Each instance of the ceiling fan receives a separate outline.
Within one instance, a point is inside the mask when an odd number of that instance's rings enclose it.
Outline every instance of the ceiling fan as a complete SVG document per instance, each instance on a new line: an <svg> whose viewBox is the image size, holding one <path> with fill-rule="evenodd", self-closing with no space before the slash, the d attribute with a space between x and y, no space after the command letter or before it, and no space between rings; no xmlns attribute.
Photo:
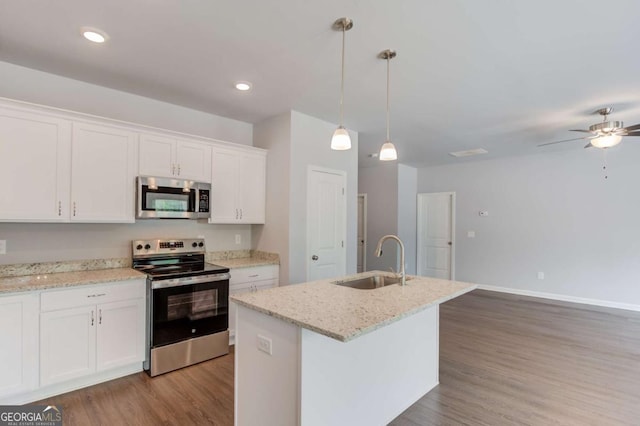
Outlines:
<svg viewBox="0 0 640 426"><path fill-rule="evenodd" d="M574 129L569 131L587 133L590 135L582 137L557 141L541 144L537 147L579 140L588 140L587 144L584 148L594 147L604 149L612 147L620 143L623 136L640 136L640 124L624 127L622 121L609 121L608 116L613 110L612 106L596 110L594 113L603 116L603 121L599 123L589 126L588 130Z"/></svg>

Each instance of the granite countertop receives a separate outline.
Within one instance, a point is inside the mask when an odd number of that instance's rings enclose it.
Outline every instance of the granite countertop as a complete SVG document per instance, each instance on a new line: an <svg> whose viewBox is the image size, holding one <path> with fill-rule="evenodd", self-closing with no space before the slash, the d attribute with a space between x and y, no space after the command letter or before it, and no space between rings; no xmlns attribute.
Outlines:
<svg viewBox="0 0 640 426"><path fill-rule="evenodd" d="M254 250L235 250L232 251L209 252L206 256L206 262L215 264L232 269L244 268L269 265L279 265L279 258L278 254L271 253Z"/></svg>
<svg viewBox="0 0 640 426"><path fill-rule="evenodd" d="M62 272L34 275L10 276L0 277L0 293L33 291L49 289L101 283L107 282L122 281L134 279L145 279L147 275L130 268L118 268L114 269L108 269Z"/></svg>
<svg viewBox="0 0 640 426"><path fill-rule="evenodd" d="M377 275L395 276L390 272L370 271L361 274L269 289L233 295L229 298L238 304L308 329L340 341L346 342L434 305L440 304L475 289L478 285L474 284L425 277L409 276L406 286L395 285L369 290L362 290L336 285L332 281Z"/></svg>

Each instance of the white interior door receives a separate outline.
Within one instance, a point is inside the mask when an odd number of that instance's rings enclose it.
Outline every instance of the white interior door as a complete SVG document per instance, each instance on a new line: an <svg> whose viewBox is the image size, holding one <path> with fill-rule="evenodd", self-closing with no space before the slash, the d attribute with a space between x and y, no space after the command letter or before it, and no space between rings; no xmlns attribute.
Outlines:
<svg viewBox="0 0 640 426"><path fill-rule="evenodd" d="M308 170L307 211L307 277L309 281L342 276L346 274L346 205L345 198L346 176L345 172L323 169L310 166Z"/></svg>
<svg viewBox="0 0 640 426"><path fill-rule="evenodd" d="M448 279L454 279L454 250L453 243L455 234L454 229L455 193L446 193L418 194L418 218L417 228L418 232L417 263L417 275Z"/></svg>
<svg viewBox="0 0 640 426"><path fill-rule="evenodd" d="M358 194L357 212L358 216L357 231L357 271L358 273L366 271L366 218L367 196L366 194Z"/></svg>

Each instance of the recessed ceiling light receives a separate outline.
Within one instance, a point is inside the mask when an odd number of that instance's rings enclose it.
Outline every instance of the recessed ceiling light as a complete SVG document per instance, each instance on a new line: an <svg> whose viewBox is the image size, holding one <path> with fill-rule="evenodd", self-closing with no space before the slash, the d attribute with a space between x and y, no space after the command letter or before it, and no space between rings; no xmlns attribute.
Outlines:
<svg viewBox="0 0 640 426"><path fill-rule="evenodd" d="M252 86L253 85L249 82L245 81L239 81L235 83L235 88L240 91L247 91L251 90Z"/></svg>
<svg viewBox="0 0 640 426"><path fill-rule="evenodd" d="M95 43L103 43L108 40L108 35L102 31L94 28L86 27L82 27L81 32L84 38Z"/></svg>
<svg viewBox="0 0 640 426"><path fill-rule="evenodd" d="M456 157L464 157L477 155L484 154L488 153L488 151L484 149L480 148L476 149L473 149L461 151L454 152L450 152L449 155Z"/></svg>

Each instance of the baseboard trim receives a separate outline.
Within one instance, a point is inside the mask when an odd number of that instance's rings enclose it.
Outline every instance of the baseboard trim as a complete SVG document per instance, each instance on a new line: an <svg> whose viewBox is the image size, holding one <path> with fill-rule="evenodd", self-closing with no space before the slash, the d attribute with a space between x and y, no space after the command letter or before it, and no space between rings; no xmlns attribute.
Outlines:
<svg viewBox="0 0 640 426"><path fill-rule="evenodd" d="M83 388L126 376L132 374L138 373L142 371L142 362L137 362L132 364L93 374L80 378L74 379L64 382L46 386L22 394L7 396L0 399L0 405L21 405L49 398Z"/></svg>
<svg viewBox="0 0 640 426"><path fill-rule="evenodd" d="M487 285L478 285L478 289L512 294L526 296L534 297L567 302L590 305L640 312L640 305L608 301L596 299L584 298L559 294L533 291Z"/></svg>

